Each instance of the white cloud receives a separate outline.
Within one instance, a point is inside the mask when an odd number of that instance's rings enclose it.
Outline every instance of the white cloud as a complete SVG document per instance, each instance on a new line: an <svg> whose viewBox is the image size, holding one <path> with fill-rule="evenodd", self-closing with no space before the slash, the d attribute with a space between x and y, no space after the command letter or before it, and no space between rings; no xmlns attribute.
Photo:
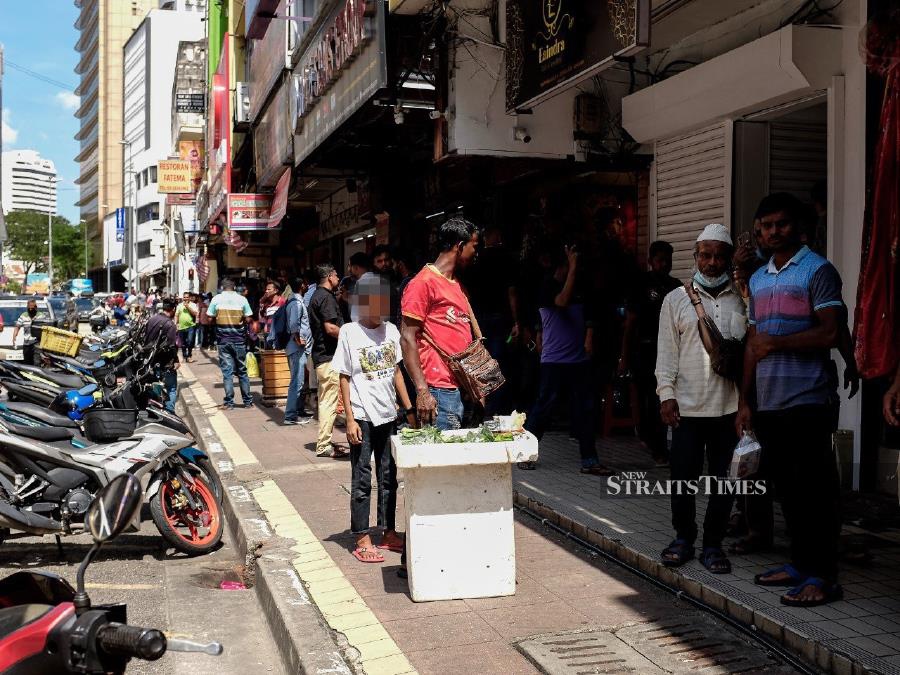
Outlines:
<svg viewBox="0 0 900 675"><path fill-rule="evenodd" d="M4 108L2 111L2 139L4 146L16 143L18 136L18 130L10 126L9 122L11 114L9 108Z"/></svg>
<svg viewBox="0 0 900 675"><path fill-rule="evenodd" d="M80 106L80 97L72 92L66 91L58 92L55 97L58 103L65 109L71 111L77 110Z"/></svg>

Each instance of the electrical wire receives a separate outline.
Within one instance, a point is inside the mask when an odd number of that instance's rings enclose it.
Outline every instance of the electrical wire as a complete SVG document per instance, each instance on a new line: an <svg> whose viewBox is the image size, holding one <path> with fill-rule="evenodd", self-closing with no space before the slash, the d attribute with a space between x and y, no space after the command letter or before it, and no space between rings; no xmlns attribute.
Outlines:
<svg viewBox="0 0 900 675"><path fill-rule="evenodd" d="M74 93L74 87L62 82L43 75L8 60L6 60L5 64L14 69L34 78L42 81L46 83Z"/></svg>

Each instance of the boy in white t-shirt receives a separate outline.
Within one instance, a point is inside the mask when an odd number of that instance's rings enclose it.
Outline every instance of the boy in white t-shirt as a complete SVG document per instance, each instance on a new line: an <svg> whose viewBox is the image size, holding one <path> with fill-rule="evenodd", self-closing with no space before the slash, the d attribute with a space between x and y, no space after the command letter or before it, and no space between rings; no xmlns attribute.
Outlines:
<svg viewBox="0 0 900 675"><path fill-rule="evenodd" d="M411 424L415 424L415 417L399 364L402 359L399 330L386 320L390 312L390 289L388 281L377 275L364 275L357 283L351 298L351 321L341 327L332 367L340 376L341 393L344 401L350 401L350 406L345 406L347 435L351 448L352 481L351 486L351 530L357 538L357 546L352 554L363 563L379 563L385 560L378 548L402 552L405 542L395 529L395 516L397 493L397 469L390 450L390 438L395 432L398 396ZM385 528L379 547L374 546L369 533L371 482L371 460L374 453L378 493L377 526Z"/></svg>

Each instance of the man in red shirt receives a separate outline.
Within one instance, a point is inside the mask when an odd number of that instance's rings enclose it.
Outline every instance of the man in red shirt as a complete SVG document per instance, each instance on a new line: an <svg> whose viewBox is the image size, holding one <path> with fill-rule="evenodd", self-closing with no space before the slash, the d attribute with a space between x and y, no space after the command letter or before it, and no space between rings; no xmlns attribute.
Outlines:
<svg viewBox="0 0 900 675"><path fill-rule="evenodd" d="M423 332L447 354L455 354L464 350L473 340L470 304L456 276L475 259L480 236L475 225L461 217L456 217L444 222L438 234L438 243L441 251L435 263L427 265L410 281L403 294L401 342L404 362L416 389L416 405L420 424L432 424L440 430L459 428L462 422L463 406L458 385L444 360L424 337Z"/></svg>

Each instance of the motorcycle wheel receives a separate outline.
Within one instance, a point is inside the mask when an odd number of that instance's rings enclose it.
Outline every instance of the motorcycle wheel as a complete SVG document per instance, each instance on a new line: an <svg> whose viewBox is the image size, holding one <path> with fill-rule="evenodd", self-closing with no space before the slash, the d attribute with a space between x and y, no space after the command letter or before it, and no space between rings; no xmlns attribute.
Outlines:
<svg viewBox="0 0 900 675"><path fill-rule="evenodd" d="M194 486L188 486L193 498L200 503L200 509L178 508L172 501L177 495L169 480L164 480L150 503L151 516L159 532L168 543L178 550L192 556L204 554L214 549L220 542L223 532L223 520L221 507L212 490L205 480L199 476L194 479Z"/></svg>
<svg viewBox="0 0 900 675"><path fill-rule="evenodd" d="M199 475L209 486L219 504L223 503L224 496L222 483L208 458L197 457L187 466L196 468L191 472Z"/></svg>

